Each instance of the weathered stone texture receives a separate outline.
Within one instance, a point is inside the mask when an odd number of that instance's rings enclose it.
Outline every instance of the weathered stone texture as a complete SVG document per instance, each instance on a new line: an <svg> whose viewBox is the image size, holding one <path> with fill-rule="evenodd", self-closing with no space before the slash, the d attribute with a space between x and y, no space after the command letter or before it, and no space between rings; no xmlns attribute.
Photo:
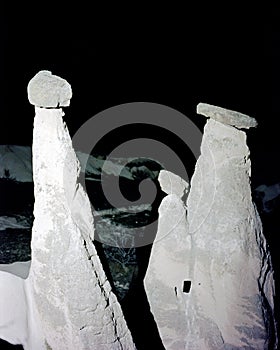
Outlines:
<svg viewBox="0 0 280 350"><path fill-rule="evenodd" d="M256 127L257 125L257 121L253 118L247 115L234 111L222 108L222 107L215 106L208 104L203 103L199 103L197 107L197 113L213 119L222 123L237 127L238 128L245 128L247 129L251 127Z"/></svg>
<svg viewBox="0 0 280 350"><path fill-rule="evenodd" d="M188 187L188 183L176 175L162 169L159 176L159 181L162 188L168 195L163 199L159 209L159 216L157 236L151 252L149 264L144 281L145 288L150 306L158 327L161 338L166 349L184 349L186 338L186 330L188 323L188 317L185 313L186 305L183 290L184 281L187 277L186 270L186 266L188 259L186 252L190 250L190 238L187 234L188 231L186 217L186 209L181 199Z"/></svg>
<svg viewBox="0 0 280 350"><path fill-rule="evenodd" d="M133 342L125 321L119 304L106 277L92 241L94 234L93 218L89 200L82 186L77 183L80 167L71 143L71 139L62 118L63 112L59 109L44 109L36 107L36 114L34 122L33 149L33 168L35 192L34 222L32 233L32 260L29 280L33 288L33 293L46 341L52 349L134 349Z"/></svg>
<svg viewBox="0 0 280 350"><path fill-rule="evenodd" d="M28 94L28 98L30 103L38 107L51 108L56 108L70 105L70 100L72 96L72 90L70 84L65 80L55 75L50 72L45 70L37 73L30 81L27 88Z"/></svg>
<svg viewBox="0 0 280 350"><path fill-rule="evenodd" d="M245 133L227 124L232 124L239 127L255 126L254 120L238 113L206 105L200 105L198 112L210 117L205 126L200 155L191 182L191 186L186 208L180 198L183 194L182 183L177 181L177 185L173 186L175 177L162 172L159 177L162 187L169 195L163 199L159 209L159 219L157 236L151 252L150 260L145 280L145 286L151 309L157 323L163 343L167 349L177 350L188 349L196 350L239 349L277 349L277 338L274 314L274 281L270 255L262 229L261 221L251 197L250 178L251 167Z"/></svg>
<svg viewBox="0 0 280 350"><path fill-rule="evenodd" d="M249 149L246 144L246 133L214 120L210 119L205 126L201 149L201 155L198 160L192 180L190 193L187 201L189 232L191 243L191 249L184 252L188 257L186 268L187 277L192 281L192 290L186 297L187 306L185 311L188 316L187 339L186 347L194 350L207 349L267 349L275 343L275 327L273 315L274 307L274 282L270 256L263 233L260 219L251 197Z"/></svg>

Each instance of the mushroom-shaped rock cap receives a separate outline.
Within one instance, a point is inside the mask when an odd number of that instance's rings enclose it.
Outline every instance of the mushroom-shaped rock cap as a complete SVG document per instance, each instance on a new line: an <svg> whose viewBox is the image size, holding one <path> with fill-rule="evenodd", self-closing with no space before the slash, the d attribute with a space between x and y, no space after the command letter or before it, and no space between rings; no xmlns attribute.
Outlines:
<svg viewBox="0 0 280 350"><path fill-rule="evenodd" d="M30 81L27 88L28 94L28 98L30 103L38 107L51 108L56 108L68 106L70 105L70 100L72 96L72 90L70 84L66 80L54 75L49 71L44 70L37 73Z"/></svg>
<svg viewBox="0 0 280 350"><path fill-rule="evenodd" d="M162 191L163 191L169 195L174 194L178 196L179 198L183 197L184 193L188 190L189 186L189 184L179 176L169 171L165 170L161 170L158 177L158 180L160 184Z"/></svg>
<svg viewBox="0 0 280 350"><path fill-rule="evenodd" d="M224 124L230 125L240 129L245 128L247 129L251 127L256 127L257 125L257 121L253 118L247 115L234 111L226 109L212 105L203 103L199 103L197 106L197 113L213 119L220 122Z"/></svg>

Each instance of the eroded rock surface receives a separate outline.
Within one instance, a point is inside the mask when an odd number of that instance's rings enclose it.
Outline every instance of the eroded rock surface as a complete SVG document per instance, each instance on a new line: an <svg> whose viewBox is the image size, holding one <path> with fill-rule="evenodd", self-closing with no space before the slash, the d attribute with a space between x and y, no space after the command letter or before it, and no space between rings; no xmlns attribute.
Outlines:
<svg viewBox="0 0 280 350"><path fill-rule="evenodd" d="M186 329L188 325L188 317L185 312L186 308L186 303L184 295L184 289L188 284L186 270L186 265L188 261L188 257L186 253L190 251L190 238L188 234L185 205L181 199L188 187L188 183L176 175L168 171L162 170L159 176L159 181L162 188L168 195L163 199L159 209L159 215L157 236L152 248L148 267L144 281L145 288L149 303L159 331L163 344L166 349L184 349L186 341Z"/></svg>
<svg viewBox="0 0 280 350"><path fill-rule="evenodd" d="M53 349L134 349L134 345L119 304L106 277L92 241L94 237L93 218L89 200L83 188L77 181L80 170L80 166L72 146L71 139L62 118L63 114L62 109L47 109L35 107L36 113L34 123L33 146L33 172L35 191L34 223L32 233L32 259L30 275L29 279L33 287L33 293L47 344Z"/></svg>
<svg viewBox="0 0 280 350"><path fill-rule="evenodd" d="M169 195L163 199L159 209L159 219L157 236L151 252L150 260L145 279L145 287L152 312L156 320L163 343L167 349L177 350L188 349L196 350L239 349L277 349L276 325L274 315L274 280L270 254L262 230L262 226L257 210L251 199L250 176L251 168L245 132L232 127L246 128L257 125L255 120L239 113L208 105L200 104L197 112L210 117L205 126L200 155L191 182L191 186L186 209L180 197L183 193L181 181L175 186L163 171L159 177L162 187ZM185 216L187 208L187 220Z"/></svg>
<svg viewBox="0 0 280 350"><path fill-rule="evenodd" d="M203 103L199 103L197 107L197 113L205 116L209 118L209 117L224 124L230 125L239 128L245 128L247 129L251 127L256 127L257 125L257 121L253 118L247 115L234 111L222 108L222 107L215 106L208 104Z"/></svg>
<svg viewBox="0 0 280 350"><path fill-rule="evenodd" d="M189 185L187 182L177 175L172 173L172 172L165 170L161 170L158 177L158 180L160 184L162 190L169 195L174 194L178 197L182 198L189 187Z"/></svg>
<svg viewBox="0 0 280 350"><path fill-rule="evenodd" d="M72 90L70 84L66 80L54 75L49 71L44 70L37 73L30 81L28 85L28 98L30 103L38 107L51 108L56 108L70 105L70 100L72 96Z"/></svg>
<svg viewBox="0 0 280 350"><path fill-rule="evenodd" d="M187 278L193 283L190 293L185 295L186 307L185 311L188 318L188 325L186 329L186 349L198 350L205 349L268 349L277 348L274 314L274 281L270 255L262 229L262 225L257 210L251 199L250 176L251 169L249 157L249 150L246 144L246 134L242 131L212 119L212 113L205 127L201 148L201 155L197 162L195 172L191 181L191 189L187 202L190 244L185 251L187 257L186 270ZM241 124L249 126L254 123L247 120ZM227 118L227 110L221 112Z"/></svg>
<svg viewBox="0 0 280 350"><path fill-rule="evenodd" d="M103 350L136 349L116 297L112 291L92 241L94 237L93 218L89 200L83 188L77 181L80 169L67 128L62 119L64 112L60 109L50 109L35 107L35 114L33 137L33 172L35 196L34 214L35 218L32 231L32 261L27 281L6 272L0 272L0 281L4 282L1 295L5 297L0 303L1 310L5 311L0 318L0 335L7 341L24 344L26 349L39 350L99 349ZM11 292L18 296L15 301L9 301L9 309L5 308L4 302ZM44 80L40 78L38 85L44 94ZM49 94L48 76L47 75L45 93ZM64 96L63 86L58 92ZM13 314L11 310L15 309L20 305L19 309Z"/></svg>

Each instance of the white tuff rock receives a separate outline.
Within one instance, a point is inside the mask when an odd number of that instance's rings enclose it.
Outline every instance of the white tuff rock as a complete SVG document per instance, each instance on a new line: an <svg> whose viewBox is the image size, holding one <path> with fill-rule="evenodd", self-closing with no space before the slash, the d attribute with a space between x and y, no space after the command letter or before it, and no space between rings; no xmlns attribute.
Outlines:
<svg viewBox="0 0 280 350"><path fill-rule="evenodd" d="M135 349L130 332L127 327L119 304L107 279L92 241L94 236L93 218L89 200L83 188L77 181L80 169L67 128L62 119L63 113L61 109L48 109L35 107L36 114L34 122L33 143L33 174L35 190L34 222L32 232L32 261L28 279L24 280L6 272L0 272L1 297L0 305L7 313L0 315L0 336L10 342L23 344L25 349L40 350L98 349L102 350ZM2 295L8 299L10 308L13 301L8 298L10 291L17 295L14 315L3 303ZM43 86L43 81L38 82Z"/></svg>
<svg viewBox="0 0 280 350"><path fill-rule="evenodd" d="M245 128L247 129L251 127L256 127L257 125L257 121L253 118L247 115L234 111L222 108L222 107L215 106L203 103L199 103L197 107L197 113L206 116L206 117L211 118L224 124L235 126L237 128Z"/></svg>
<svg viewBox="0 0 280 350"><path fill-rule="evenodd" d="M189 281L187 281L186 266L188 259L186 252L190 250L190 240L187 234L188 230L186 216L186 209L181 199L188 187L188 183L176 175L166 170L162 170L159 175L159 181L162 188L168 195L163 199L159 209L158 229L155 243L152 248L148 267L144 281L144 284L151 310L154 316L164 346L168 349L184 349L186 341L186 329L188 325L188 317L185 313L186 306L184 289L188 288Z"/></svg>
<svg viewBox="0 0 280 350"><path fill-rule="evenodd" d="M262 229L260 218L251 197L250 178L251 167L245 133L233 127L246 128L256 125L256 121L250 117L214 106L199 104L197 112L210 118L205 126L200 155L191 182L191 187L187 202L187 219L185 218L186 210L180 198L183 194L181 181L175 186L165 173L161 173L159 177L162 187L169 195L163 199L159 209L159 219L157 236L151 252L150 260L145 279L145 287L152 312L156 320L163 343L167 350L181 350L186 349L199 350L276 349L278 343L274 313L274 281L270 255Z"/></svg>
<svg viewBox="0 0 280 350"><path fill-rule="evenodd" d="M191 183L191 189L187 202L190 243L190 248L185 251L187 258L186 271L188 278L192 283L192 289L186 297L186 314L188 318L188 325L186 329L186 349L198 350L205 349L249 349L260 350L276 348L277 340L274 316L274 281L270 255L262 229L261 221L251 197L250 178L251 167L245 132L210 118L204 129L201 151ZM227 110L219 111L232 124L242 126L251 126L256 123L247 119L240 122L238 113L227 118ZM208 114L216 113L216 107L207 106ZM200 114L203 105L199 104Z"/></svg>
<svg viewBox="0 0 280 350"><path fill-rule="evenodd" d="M65 107L70 105L70 100L72 96L72 90L70 84L65 80L55 75L50 72L45 70L37 73L30 81L27 88L28 94L28 98L30 103L38 107L51 108Z"/></svg>
<svg viewBox="0 0 280 350"><path fill-rule="evenodd" d="M188 189L189 188L189 184L187 182L177 175L176 175L169 171L165 170L161 170L158 177L158 180L160 184L162 190L169 195L174 194L181 199L185 193Z"/></svg>

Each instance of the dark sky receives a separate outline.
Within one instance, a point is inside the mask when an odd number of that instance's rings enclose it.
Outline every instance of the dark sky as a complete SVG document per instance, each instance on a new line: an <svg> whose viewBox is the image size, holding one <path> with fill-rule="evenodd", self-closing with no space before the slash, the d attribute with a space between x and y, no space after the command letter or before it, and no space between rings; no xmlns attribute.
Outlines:
<svg viewBox="0 0 280 350"><path fill-rule="evenodd" d="M26 89L28 82L39 70L47 69L64 78L72 85L73 95L70 108L66 109L68 126L71 135L89 118L98 112L118 104L137 101L155 102L170 106L184 113L202 128L206 121L195 113L197 103L205 102L249 114L258 120L259 126L257 130L250 130L248 134L251 148L267 153L279 149L279 116L278 107L280 72L279 64L280 52L280 28L278 19L274 12L270 11L269 15L260 12L257 17L251 13L235 11L228 6L224 14L211 15L204 11L192 11L178 8L164 13L148 11L141 12L133 11L122 16L102 14L100 22L98 13L90 20L79 21L68 17L34 17L30 20L24 17L19 21L10 16L6 16L1 23L2 47L1 115L3 123L0 132L0 143L31 145L32 139L33 107L28 104Z"/></svg>

